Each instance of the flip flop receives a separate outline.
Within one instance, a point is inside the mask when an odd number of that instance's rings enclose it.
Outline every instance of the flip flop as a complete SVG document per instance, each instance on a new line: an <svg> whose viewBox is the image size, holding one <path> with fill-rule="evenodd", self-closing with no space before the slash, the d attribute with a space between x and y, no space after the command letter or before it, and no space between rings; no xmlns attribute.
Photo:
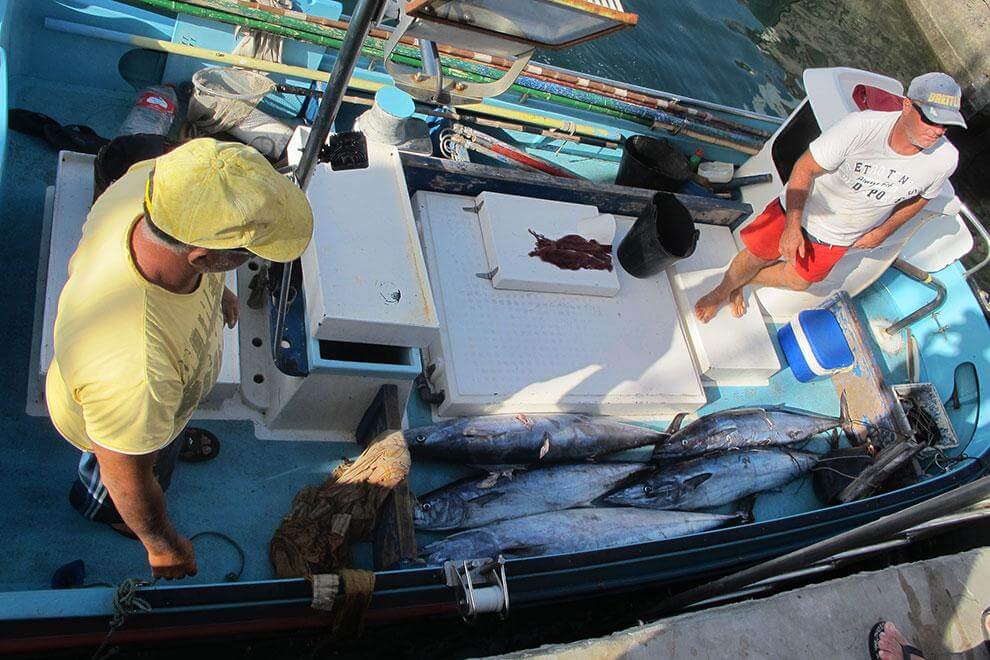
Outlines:
<svg viewBox="0 0 990 660"><path fill-rule="evenodd" d="M75 124L62 126L56 125L45 125L43 131L45 139L54 147L59 150L64 150L90 154L97 154L101 148L111 141L98 135L89 126Z"/></svg>
<svg viewBox="0 0 990 660"><path fill-rule="evenodd" d="M984 647L986 652L990 653L990 606L982 612L981 620L984 639Z"/></svg>
<svg viewBox="0 0 990 660"><path fill-rule="evenodd" d="M8 127L12 130L36 137L44 139L45 135L44 131L45 127L60 127L59 122L44 114L23 109L17 108L10 108L8 111Z"/></svg>
<svg viewBox="0 0 990 660"><path fill-rule="evenodd" d="M879 640L884 628L888 621L882 620L873 625L869 635L869 649L871 660L880 660L879 649ZM903 660L910 660L913 655L919 658L924 658L923 652L917 648L908 644L901 645Z"/></svg>
<svg viewBox="0 0 990 660"><path fill-rule="evenodd" d="M216 435L207 430L188 426L183 432L184 442L179 454L179 460L190 463L203 462L214 459L220 452L220 443ZM204 437L208 442L203 442Z"/></svg>

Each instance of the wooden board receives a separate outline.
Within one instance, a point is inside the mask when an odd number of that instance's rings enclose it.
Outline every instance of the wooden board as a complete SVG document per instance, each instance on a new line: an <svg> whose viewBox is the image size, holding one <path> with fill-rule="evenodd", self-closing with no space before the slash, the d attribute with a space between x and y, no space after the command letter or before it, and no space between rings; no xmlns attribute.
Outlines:
<svg viewBox="0 0 990 660"><path fill-rule="evenodd" d="M832 381L837 393L845 399L849 414L852 419L866 422L881 429L891 429L906 436L911 433L911 428L901 405L890 386L886 382L870 348L870 340L866 333L865 328L848 294L841 291L822 305L834 313L854 355L854 370L833 374ZM853 426L853 432L860 442L865 442L869 428L860 424ZM892 441L892 433L880 433L880 444Z"/></svg>
<svg viewBox="0 0 990 660"><path fill-rule="evenodd" d="M409 193L431 191L474 197L486 191L583 204L597 207L601 213L637 216L652 199L655 191L619 185L556 177L538 172L508 169L423 156L402 152L400 155ZM750 204L715 198L676 194L676 198L690 211L695 222L727 226L734 228L752 214L754 208Z"/></svg>

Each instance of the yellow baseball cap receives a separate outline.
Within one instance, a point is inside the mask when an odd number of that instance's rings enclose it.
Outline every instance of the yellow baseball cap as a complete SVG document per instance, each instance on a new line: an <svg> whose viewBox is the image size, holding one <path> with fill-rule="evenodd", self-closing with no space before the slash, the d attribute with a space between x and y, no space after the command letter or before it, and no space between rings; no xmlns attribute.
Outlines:
<svg viewBox="0 0 990 660"><path fill-rule="evenodd" d="M254 148L240 143L221 142L208 137L190 141L157 159L145 200L152 222L165 233L186 244L217 250L243 248L261 257L275 262L287 262L298 258L309 244L313 228L312 210L303 191L285 176L281 174Z"/></svg>

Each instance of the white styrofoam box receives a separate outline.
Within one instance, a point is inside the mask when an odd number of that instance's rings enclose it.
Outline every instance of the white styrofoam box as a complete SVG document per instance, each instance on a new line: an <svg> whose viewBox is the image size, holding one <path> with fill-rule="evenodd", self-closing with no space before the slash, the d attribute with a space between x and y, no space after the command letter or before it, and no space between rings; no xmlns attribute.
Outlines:
<svg viewBox="0 0 990 660"><path fill-rule="evenodd" d="M59 296L68 277L68 263L82 236L82 229L92 204L94 155L63 151L59 154L49 249L44 311L38 366L42 384L54 353L53 333ZM236 394L240 382L239 353L237 330L224 327L223 358L216 386L202 401L201 405L214 406ZM233 291L237 290L234 271L226 274L227 286Z"/></svg>
<svg viewBox="0 0 990 660"><path fill-rule="evenodd" d="M675 262L669 270L678 307L695 354L702 377L721 385L761 386L767 384L769 377L781 369L775 349L751 288L746 291L747 305L746 313L738 319L733 316L728 306L724 306L707 324L700 323L694 313L694 306L700 298L719 284L725 271L737 252L731 230L726 227L698 225L700 235L695 252L688 258Z"/></svg>
<svg viewBox="0 0 990 660"><path fill-rule="evenodd" d="M320 339L424 348L437 337L438 323L429 282L398 152L394 147L368 143L369 166L365 169L334 171L326 164L317 164L307 192L315 217L313 239L302 257L307 311L311 335Z"/></svg>
<svg viewBox="0 0 990 660"><path fill-rule="evenodd" d="M438 411L443 417L512 412L544 412L565 411L634 416L660 416L697 409L707 401L681 324L666 272L642 281L620 271L620 292L612 298L496 289L476 275L487 267L478 218L470 197L419 191L413 198L414 209L422 228L424 247L441 321L439 337L429 348L425 362L439 367L433 377L435 387L446 392ZM617 242L630 229L634 219L617 217Z"/></svg>
<svg viewBox="0 0 990 660"><path fill-rule="evenodd" d="M771 287L755 288L757 297L764 311L775 323L787 323L801 310L817 307L839 290L847 291L851 296L857 295L878 279L890 266L919 229L930 221L937 220L938 216L923 210L876 248L867 249L850 248L833 268L824 280L812 284L806 291L796 291ZM938 221L934 230L952 233L954 224ZM935 241L934 236L929 233L928 240Z"/></svg>
<svg viewBox="0 0 990 660"><path fill-rule="evenodd" d="M493 272L492 285L497 289L505 289L607 296L616 296L620 287L615 271L581 269L576 271L563 269L528 254L536 247L536 240L531 231L551 239L579 233L579 222L599 215L598 209L592 206L488 192L484 192L476 197L483 241L488 265L486 272Z"/></svg>

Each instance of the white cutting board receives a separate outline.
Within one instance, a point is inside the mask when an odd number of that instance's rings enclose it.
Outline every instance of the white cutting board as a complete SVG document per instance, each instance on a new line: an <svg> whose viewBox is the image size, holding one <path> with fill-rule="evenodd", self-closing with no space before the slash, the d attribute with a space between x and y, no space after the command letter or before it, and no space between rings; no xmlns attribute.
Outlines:
<svg viewBox="0 0 990 660"><path fill-rule="evenodd" d="M599 218L591 224L605 228L608 243L614 233L615 221L612 216L599 213L597 208L593 206L486 192L476 196L476 206L481 228L482 237L494 288L526 291L577 294L613 297L619 292L619 282L615 270L617 263L613 260L613 271L584 269L567 271L528 254L536 248L536 240L530 230L551 239L557 239L570 234L578 234L601 241L603 237L588 235L588 219Z"/></svg>

